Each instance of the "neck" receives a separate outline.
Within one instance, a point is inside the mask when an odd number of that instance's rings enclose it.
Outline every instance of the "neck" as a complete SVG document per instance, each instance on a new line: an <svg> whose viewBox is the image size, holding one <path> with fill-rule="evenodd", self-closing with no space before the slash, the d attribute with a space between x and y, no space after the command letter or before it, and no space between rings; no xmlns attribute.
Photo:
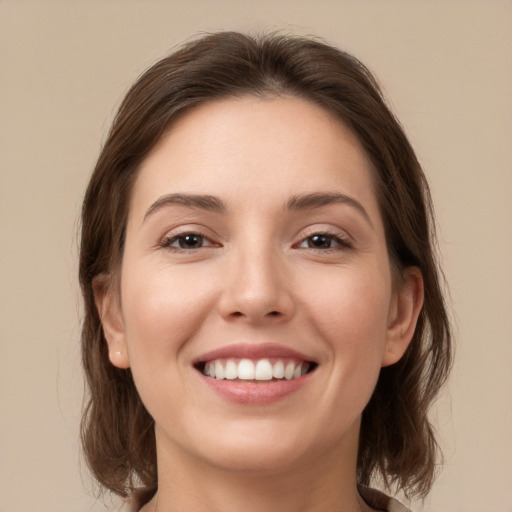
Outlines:
<svg viewBox="0 0 512 512"><path fill-rule="evenodd" d="M278 509L282 512L323 512L327 511L366 512L373 510L359 497L355 478L356 452L348 453L338 450L294 462L293 467L262 471L242 469L233 470L212 466L168 446L158 451L159 489L153 500L144 507L141 512L171 512L185 510L189 512L258 512Z"/></svg>

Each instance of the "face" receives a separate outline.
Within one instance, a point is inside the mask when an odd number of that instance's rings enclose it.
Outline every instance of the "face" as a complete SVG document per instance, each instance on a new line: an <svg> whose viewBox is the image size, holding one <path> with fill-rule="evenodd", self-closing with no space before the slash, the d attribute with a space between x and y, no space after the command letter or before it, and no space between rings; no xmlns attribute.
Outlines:
<svg viewBox="0 0 512 512"><path fill-rule="evenodd" d="M419 305L419 277L413 273L399 289L393 287L383 225L373 184L371 166L358 141L348 129L322 109L300 98L246 98L211 102L186 113L171 128L143 164L132 191L118 298L114 293L96 294L113 365L131 368L141 398L155 421L158 452L187 457L225 468L256 470L284 469L329 454L355 454L360 416L374 389L381 367L398 361L412 335Z"/></svg>

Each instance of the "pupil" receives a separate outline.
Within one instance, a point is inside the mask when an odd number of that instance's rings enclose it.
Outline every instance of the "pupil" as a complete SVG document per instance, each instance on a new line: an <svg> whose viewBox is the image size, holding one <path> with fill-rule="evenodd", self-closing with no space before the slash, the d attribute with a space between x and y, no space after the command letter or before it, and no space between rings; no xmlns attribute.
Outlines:
<svg viewBox="0 0 512 512"><path fill-rule="evenodd" d="M185 248L192 248L201 247L202 237L198 235L184 235L180 240L180 247Z"/></svg>
<svg viewBox="0 0 512 512"><path fill-rule="evenodd" d="M315 248L329 248L330 246L330 240L328 236L322 235L312 235L314 236L310 237L309 246Z"/></svg>

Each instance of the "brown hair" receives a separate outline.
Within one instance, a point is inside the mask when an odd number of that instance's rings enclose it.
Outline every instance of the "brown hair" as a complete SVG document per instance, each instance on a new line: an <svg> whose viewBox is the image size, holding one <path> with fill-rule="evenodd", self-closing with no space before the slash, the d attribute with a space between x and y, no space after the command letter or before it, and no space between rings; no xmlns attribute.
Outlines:
<svg viewBox="0 0 512 512"><path fill-rule="evenodd" d="M450 327L440 284L440 273L436 262L433 212L428 186L415 154L398 122L387 107L377 83L368 70L354 57L315 39L273 34L255 37L233 32L222 32L203 37L186 45L154 65L137 80L122 102L91 178L83 204L80 261L80 280L85 306L82 336L82 354L89 394L82 422L83 448L90 468L101 485L124 497L140 486L151 492L157 488L156 453L153 420L141 402L129 370L118 369L109 363L107 347L93 295L92 281L98 275L115 275L121 264L130 193L140 165L178 114L199 104L217 99L245 95L291 95L304 98L322 107L336 116L356 134L373 164L379 202L385 226L389 253L395 275L408 266L418 266L424 278L424 303L412 342L400 362L382 369L374 394L363 412L357 468L358 484L367 485L372 478L378 477L411 495L426 496L435 476L437 444L426 412L446 379L451 363Z"/></svg>

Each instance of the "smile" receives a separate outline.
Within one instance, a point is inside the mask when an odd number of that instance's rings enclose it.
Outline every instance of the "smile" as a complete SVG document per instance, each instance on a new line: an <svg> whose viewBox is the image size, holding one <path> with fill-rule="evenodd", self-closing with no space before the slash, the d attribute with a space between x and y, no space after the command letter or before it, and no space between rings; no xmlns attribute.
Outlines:
<svg viewBox="0 0 512 512"><path fill-rule="evenodd" d="M308 356L290 348L271 343L261 344L242 343L223 347L204 354L195 360L193 365L205 384L219 396L231 402L247 405L263 405L279 401L301 389L310 379L318 366L318 363Z"/></svg>
<svg viewBox="0 0 512 512"><path fill-rule="evenodd" d="M205 363L203 369L203 374L218 380L266 381L279 380L283 379L290 380L296 379L306 374L312 368L312 364L301 360L268 358L264 358L255 360L245 358L240 360L234 359L218 359Z"/></svg>

